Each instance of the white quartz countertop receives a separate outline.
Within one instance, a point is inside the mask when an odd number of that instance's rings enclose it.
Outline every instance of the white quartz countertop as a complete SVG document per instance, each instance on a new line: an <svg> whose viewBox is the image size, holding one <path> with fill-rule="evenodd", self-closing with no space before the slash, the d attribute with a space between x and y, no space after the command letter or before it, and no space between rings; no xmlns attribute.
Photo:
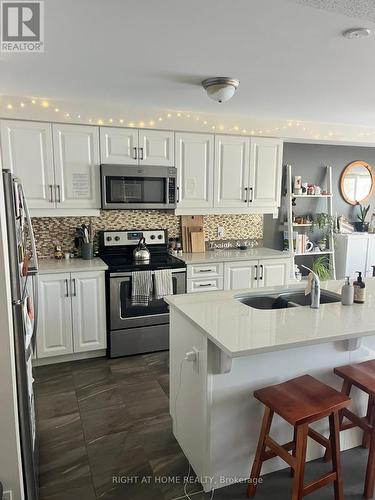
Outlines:
<svg viewBox="0 0 375 500"><path fill-rule="evenodd" d="M99 271L104 271L108 269L108 266L99 258L95 258L90 260L86 260L79 258L74 258L70 259L64 259L60 260L54 259L39 259L39 274L50 274L70 272Z"/></svg>
<svg viewBox="0 0 375 500"><path fill-rule="evenodd" d="M172 308L175 308L199 328L210 340L231 357L237 357L301 346L343 340L353 339L375 334L375 278L365 278L367 296L365 304L355 304L345 307L341 303L321 304L320 309L312 309L308 306L270 310L260 310L245 305L235 300L235 296L247 294L259 295L271 293L287 289L303 289L304 285L300 284L271 289L211 292L172 296L165 298ZM343 281L331 281L321 283L323 288L340 294Z"/></svg>
<svg viewBox="0 0 375 500"><path fill-rule="evenodd" d="M259 259L258 260L277 258L286 258L290 257L290 253L263 247L257 247L245 250L233 249L224 249L212 250L201 253L185 253L184 254L177 256L187 264L211 263L218 262Z"/></svg>

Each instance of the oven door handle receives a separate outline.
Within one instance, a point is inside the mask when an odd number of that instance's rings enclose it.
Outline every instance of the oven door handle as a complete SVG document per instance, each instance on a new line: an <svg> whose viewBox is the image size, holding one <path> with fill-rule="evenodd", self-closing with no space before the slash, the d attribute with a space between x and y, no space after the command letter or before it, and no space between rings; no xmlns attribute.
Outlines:
<svg viewBox="0 0 375 500"><path fill-rule="evenodd" d="M110 278L129 278L133 275L132 274L131 272L119 272L117 273L110 273ZM172 276L177 273L186 273L186 268L175 268L177 269L172 269ZM155 271L151 271L151 274L154 275L155 273Z"/></svg>

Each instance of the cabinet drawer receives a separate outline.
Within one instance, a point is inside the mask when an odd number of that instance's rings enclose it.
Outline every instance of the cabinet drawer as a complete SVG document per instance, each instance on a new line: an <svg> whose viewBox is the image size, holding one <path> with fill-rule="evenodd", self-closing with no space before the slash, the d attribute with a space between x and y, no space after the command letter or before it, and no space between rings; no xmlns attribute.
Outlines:
<svg viewBox="0 0 375 500"><path fill-rule="evenodd" d="M223 277L212 277L214 278L200 279L187 279L187 293L199 292L223 290Z"/></svg>
<svg viewBox="0 0 375 500"><path fill-rule="evenodd" d="M215 263L211 264L187 265L187 278L201 278L219 276L223 276L223 263Z"/></svg>

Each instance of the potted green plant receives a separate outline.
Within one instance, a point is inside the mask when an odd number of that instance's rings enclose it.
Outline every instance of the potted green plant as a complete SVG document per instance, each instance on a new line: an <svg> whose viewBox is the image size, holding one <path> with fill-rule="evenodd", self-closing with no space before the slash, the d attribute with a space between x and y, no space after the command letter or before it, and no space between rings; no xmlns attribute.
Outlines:
<svg viewBox="0 0 375 500"><path fill-rule="evenodd" d="M331 279L332 277L332 272L329 259L327 256L320 256L316 258L315 258L313 262L312 268L313 270L318 276L322 281Z"/></svg>
<svg viewBox="0 0 375 500"><path fill-rule="evenodd" d="M335 219L334 217L328 214L323 212L324 213L317 213L312 216L312 223L311 232L318 231L321 233L317 242L317 245L320 251L324 251L328 248L328 244L329 236L334 227Z"/></svg>
<svg viewBox="0 0 375 500"><path fill-rule="evenodd" d="M354 225L357 232L364 232L368 231L369 222L366 222L366 218L370 209L370 205L366 206L359 204L358 203L359 209L359 215L358 213L357 217L359 220L359 222L354 222Z"/></svg>

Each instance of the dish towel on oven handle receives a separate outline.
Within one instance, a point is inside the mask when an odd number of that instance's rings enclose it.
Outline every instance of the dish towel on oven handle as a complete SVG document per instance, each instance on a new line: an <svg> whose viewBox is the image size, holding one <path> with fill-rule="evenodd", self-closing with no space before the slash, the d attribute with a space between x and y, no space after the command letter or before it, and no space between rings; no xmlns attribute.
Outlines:
<svg viewBox="0 0 375 500"><path fill-rule="evenodd" d="M169 295L173 295L173 291L172 272L169 268L164 270L156 270L154 275L155 283L155 299L161 299Z"/></svg>
<svg viewBox="0 0 375 500"><path fill-rule="evenodd" d="M132 284L131 301L132 305L148 305L153 291L152 271L137 271L132 273Z"/></svg>

